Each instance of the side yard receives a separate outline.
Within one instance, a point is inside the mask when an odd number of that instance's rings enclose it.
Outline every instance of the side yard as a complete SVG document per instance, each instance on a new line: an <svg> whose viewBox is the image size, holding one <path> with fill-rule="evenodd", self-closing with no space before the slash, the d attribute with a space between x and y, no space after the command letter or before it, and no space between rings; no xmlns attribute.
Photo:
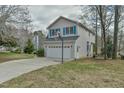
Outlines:
<svg viewBox="0 0 124 93"><path fill-rule="evenodd" d="M11 80L4 83L0 85L0 87L23 87L39 87L37 88L46 87L83 87L87 88L88 87L124 87L124 61L122 60L108 60L104 61L104 60L84 59L80 59L80 60L69 62L63 63L65 64L60 64L52 66L50 66L34 71L23 75Z"/></svg>
<svg viewBox="0 0 124 93"><path fill-rule="evenodd" d="M0 52L0 63L7 61L21 59L25 59L34 57L34 55L32 54L20 54L9 52Z"/></svg>

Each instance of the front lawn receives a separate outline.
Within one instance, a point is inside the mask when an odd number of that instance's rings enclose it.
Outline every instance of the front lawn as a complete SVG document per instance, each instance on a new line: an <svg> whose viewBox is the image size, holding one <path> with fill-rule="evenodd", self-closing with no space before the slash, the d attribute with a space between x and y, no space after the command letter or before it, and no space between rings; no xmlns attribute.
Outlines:
<svg viewBox="0 0 124 93"><path fill-rule="evenodd" d="M12 60L23 59L31 58L35 56L32 54L20 54L9 52L0 52L0 63Z"/></svg>
<svg viewBox="0 0 124 93"><path fill-rule="evenodd" d="M11 80L4 83L0 85L2 87L39 87L37 88L46 87L84 87L124 87L124 61L120 60L109 60L105 61L103 60L85 59L80 59L80 60L69 62L63 63L65 64L60 64L43 68L40 69L23 75Z"/></svg>

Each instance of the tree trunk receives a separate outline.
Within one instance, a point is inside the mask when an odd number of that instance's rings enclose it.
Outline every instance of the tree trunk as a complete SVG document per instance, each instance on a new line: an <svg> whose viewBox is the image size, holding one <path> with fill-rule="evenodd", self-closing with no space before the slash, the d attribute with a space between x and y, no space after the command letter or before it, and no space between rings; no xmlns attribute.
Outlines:
<svg viewBox="0 0 124 93"><path fill-rule="evenodd" d="M114 33L113 42L113 46L112 59L116 59L117 57L117 47L118 41L117 43L118 32L118 28L119 18L118 7L120 7L116 5L115 8L115 17L114 21L115 19L114 24Z"/></svg>
<svg viewBox="0 0 124 93"><path fill-rule="evenodd" d="M103 34L104 47L104 59L106 60L107 59L106 56L107 51L106 44L107 46L106 41L106 35L105 26L105 22L103 21L105 21L103 17L103 10L101 4L99 7L100 12L99 10L100 14L100 17L101 23Z"/></svg>
<svg viewBox="0 0 124 93"><path fill-rule="evenodd" d="M98 54L97 51L98 42L97 41L98 40L97 37L98 37L97 32L97 19L98 21L97 16L97 9L96 12L96 40L95 39L96 43L96 56Z"/></svg>
<svg viewBox="0 0 124 93"><path fill-rule="evenodd" d="M123 35L123 31L121 31L120 36L119 45L118 52L120 53L122 40Z"/></svg>

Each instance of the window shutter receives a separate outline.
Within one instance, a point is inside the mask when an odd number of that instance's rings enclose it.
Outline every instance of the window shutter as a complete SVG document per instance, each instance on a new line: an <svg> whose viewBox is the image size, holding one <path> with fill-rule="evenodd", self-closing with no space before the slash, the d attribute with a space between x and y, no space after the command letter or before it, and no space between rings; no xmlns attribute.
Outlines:
<svg viewBox="0 0 124 93"><path fill-rule="evenodd" d="M63 35L67 34L66 33L66 28L64 26L63 31Z"/></svg>
<svg viewBox="0 0 124 93"><path fill-rule="evenodd" d="M75 25L73 31L75 35L76 33L76 27Z"/></svg>
<svg viewBox="0 0 124 93"><path fill-rule="evenodd" d="M51 37L51 31L50 29L49 34Z"/></svg>

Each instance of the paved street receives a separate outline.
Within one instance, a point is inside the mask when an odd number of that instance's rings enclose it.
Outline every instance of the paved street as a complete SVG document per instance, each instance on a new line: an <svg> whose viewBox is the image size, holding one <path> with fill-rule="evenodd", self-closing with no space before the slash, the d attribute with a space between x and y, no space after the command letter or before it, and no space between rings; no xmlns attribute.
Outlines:
<svg viewBox="0 0 124 93"><path fill-rule="evenodd" d="M0 63L0 84L11 79L23 74L37 69L47 66L52 65L58 64L60 62L54 62L44 58L35 58L31 59L25 59L21 60L9 61L4 63Z"/></svg>

